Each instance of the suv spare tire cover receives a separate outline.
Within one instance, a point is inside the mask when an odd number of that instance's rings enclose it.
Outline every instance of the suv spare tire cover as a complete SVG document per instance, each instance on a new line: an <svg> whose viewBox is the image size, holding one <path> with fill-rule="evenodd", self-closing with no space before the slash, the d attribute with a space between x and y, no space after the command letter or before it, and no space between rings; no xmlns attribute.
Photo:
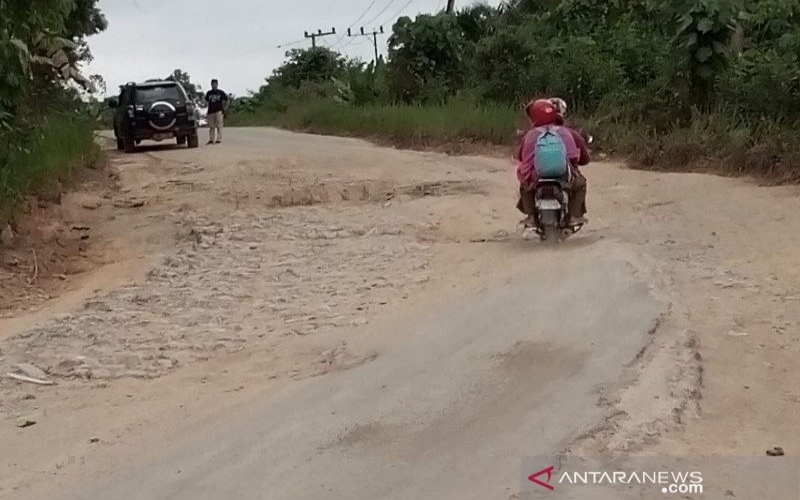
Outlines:
<svg viewBox="0 0 800 500"><path fill-rule="evenodd" d="M152 104L148 111L148 119L150 126L157 130L166 130L172 128L176 122L176 108L171 103L164 101L160 101Z"/></svg>

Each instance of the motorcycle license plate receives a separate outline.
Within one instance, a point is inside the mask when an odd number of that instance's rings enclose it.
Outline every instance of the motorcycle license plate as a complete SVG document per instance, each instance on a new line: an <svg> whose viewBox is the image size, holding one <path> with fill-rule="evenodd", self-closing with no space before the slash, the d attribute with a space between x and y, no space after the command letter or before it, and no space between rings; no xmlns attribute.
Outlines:
<svg viewBox="0 0 800 500"><path fill-rule="evenodd" d="M551 199L541 199L536 201L536 207L540 210L561 210L561 204L557 200Z"/></svg>
<svg viewBox="0 0 800 500"><path fill-rule="evenodd" d="M170 133L164 133L162 134L156 134L153 136L153 140L158 141L162 141L168 139L174 138L174 134Z"/></svg>

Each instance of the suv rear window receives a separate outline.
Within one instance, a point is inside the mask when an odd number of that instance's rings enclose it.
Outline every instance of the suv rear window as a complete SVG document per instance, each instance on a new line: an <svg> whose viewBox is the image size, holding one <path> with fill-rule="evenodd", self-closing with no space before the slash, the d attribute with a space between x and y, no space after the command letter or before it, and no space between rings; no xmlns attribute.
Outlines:
<svg viewBox="0 0 800 500"><path fill-rule="evenodd" d="M136 102L152 102L165 100L172 101L183 101L183 96L178 87L174 85L166 85L164 86L140 87L136 89Z"/></svg>

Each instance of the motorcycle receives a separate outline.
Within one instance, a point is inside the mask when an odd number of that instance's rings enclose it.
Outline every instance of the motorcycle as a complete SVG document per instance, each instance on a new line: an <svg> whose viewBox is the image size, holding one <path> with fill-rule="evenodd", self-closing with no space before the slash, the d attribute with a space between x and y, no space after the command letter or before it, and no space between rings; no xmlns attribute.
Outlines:
<svg viewBox="0 0 800 500"><path fill-rule="evenodd" d="M534 198L536 210L535 226L532 228L544 243L555 244L566 239L580 231L584 224L571 224L569 210L570 195L568 182L562 179L539 179L534 192ZM594 142L594 137L584 129L578 131L589 146ZM525 131L519 129L516 134L521 137Z"/></svg>
<svg viewBox="0 0 800 500"><path fill-rule="evenodd" d="M569 183L562 179L540 179L535 189L534 199L537 213L535 231L545 243L555 244L568 238L583 229L583 224L569 224L571 218L568 210L570 198ZM593 137L584 130L579 131L588 145L593 143Z"/></svg>
<svg viewBox="0 0 800 500"><path fill-rule="evenodd" d="M570 219L569 208L570 195L567 182L560 179L541 179L536 185L534 197L536 209L536 224L535 231L544 243L556 244L581 230L584 224L573 225L569 223Z"/></svg>

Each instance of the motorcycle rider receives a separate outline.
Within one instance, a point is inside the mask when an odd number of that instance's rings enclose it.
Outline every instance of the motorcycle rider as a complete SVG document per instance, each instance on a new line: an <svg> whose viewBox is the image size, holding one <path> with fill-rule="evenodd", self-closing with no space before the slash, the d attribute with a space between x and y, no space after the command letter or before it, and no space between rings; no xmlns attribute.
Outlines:
<svg viewBox="0 0 800 500"><path fill-rule="evenodd" d="M566 101L558 97L554 97L549 99L549 100L553 105L555 107L556 111L560 116L560 121L559 125L564 125L564 121L566 118L568 107Z"/></svg>
<svg viewBox="0 0 800 500"><path fill-rule="evenodd" d="M585 135L566 125L565 121L567 114L568 107L566 101L558 97L554 97L549 100L555 107L559 117L556 123L561 126L566 126L572 134L581 153L580 158L576 163L572 165L573 176L573 184L577 185L577 189L573 186L573 196L578 196L581 200L581 210L575 215L581 219L584 224L587 222L585 215L587 211L586 206L587 180L583 175L579 167L587 165L591 160L588 144L588 141Z"/></svg>
<svg viewBox="0 0 800 500"><path fill-rule="evenodd" d="M517 157L518 161L517 176L520 183L520 199L516 207L528 216L522 222L527 228L536 226L535 191L538 177L533 166L533 158L538 138L544 127L553 126L566 147L570 170L565 180L569 181L570 196L569 211L572 225L585 224L585 203L587 182L577 166L588 164L590 159L586 142L579 133L563 125L566 103L560 99L539 99L528 104L526 112L532 127L527 133L518 151Z"/></svg>
<svg viewBox="0 0 800 500"><path fill-rule="evenodd" d="M578 163L578 166L584 166L590 162L590 158L588 146L589 136L582 131L577 131L566 124L567 108L567 104L563 99L557 98L551 98L550 101L554 106L559 116L556 124L560 126L565 126L572 132L578 146L581 151L581 159Z"/></svg>

